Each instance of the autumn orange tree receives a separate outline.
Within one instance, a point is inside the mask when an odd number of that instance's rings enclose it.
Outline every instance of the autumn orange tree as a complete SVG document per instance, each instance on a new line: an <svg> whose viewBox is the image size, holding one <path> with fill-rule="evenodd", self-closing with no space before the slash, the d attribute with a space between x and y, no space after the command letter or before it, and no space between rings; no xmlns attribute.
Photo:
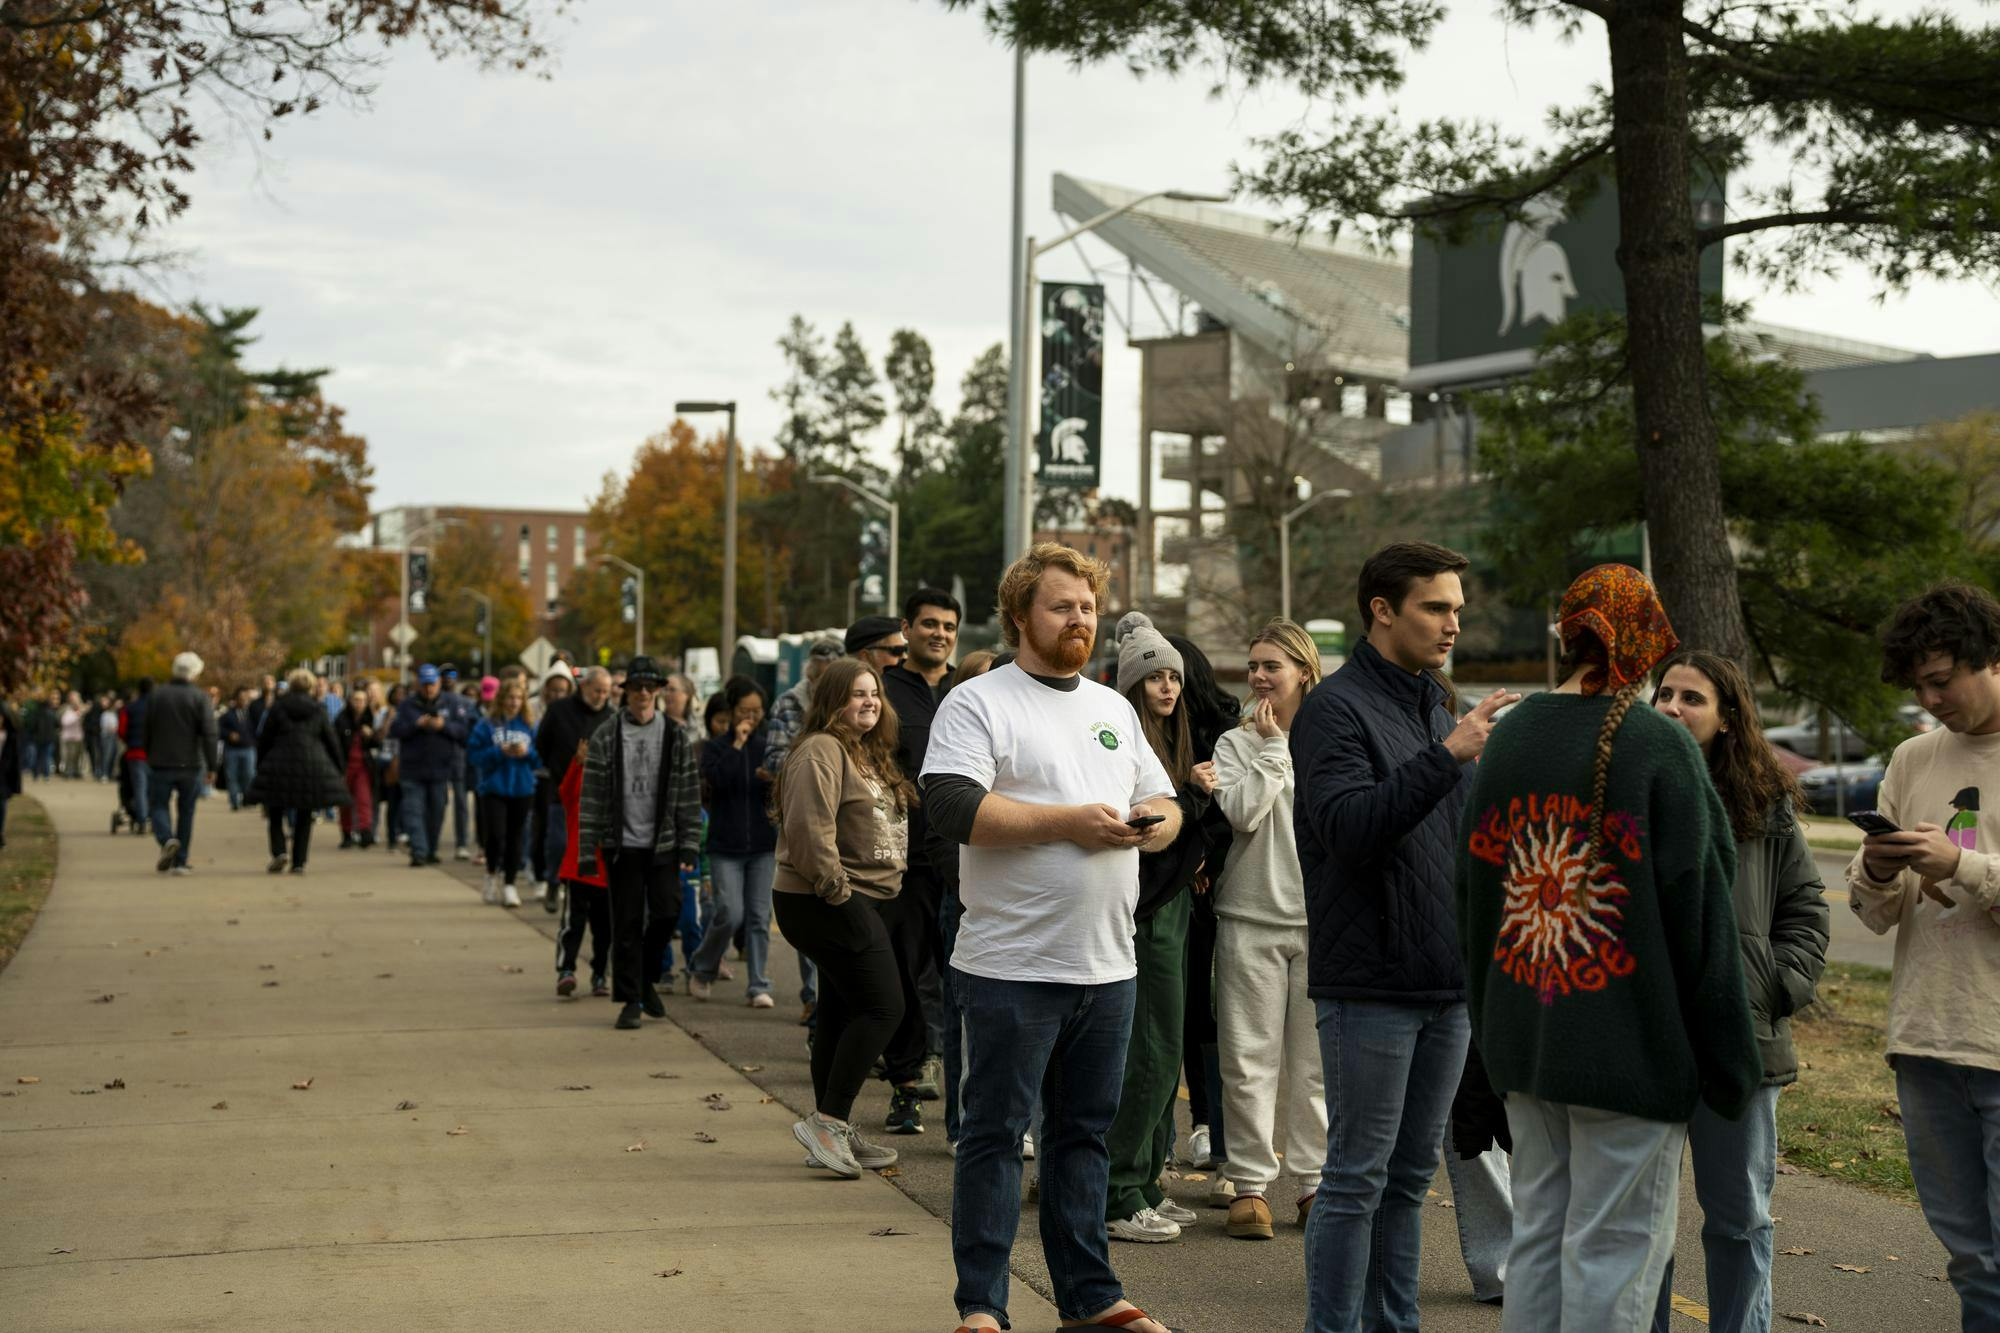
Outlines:
<svg viewBox="0 0 2000 1333"><path fill-rule="evenodd" d="M646 570L646 638L649 651L677 658L687 646L716 645L720 622L723 542L723 492L726 440L720 435L701 441L688 423L677 419L665 433L651 437L638 448L626 475L608 474L590 509L590 530L599 537L595 550L615 555ZM773 483L770 460L755 460L739 480L738 620L746 632L772 629L789 552L772 546L753 513ZM574 570L562 593L565 614L559 628L565 643L580 646L594 658L601 647L620 657L632 650L632 627L621 618L621 571L592 564Z"/></svg>

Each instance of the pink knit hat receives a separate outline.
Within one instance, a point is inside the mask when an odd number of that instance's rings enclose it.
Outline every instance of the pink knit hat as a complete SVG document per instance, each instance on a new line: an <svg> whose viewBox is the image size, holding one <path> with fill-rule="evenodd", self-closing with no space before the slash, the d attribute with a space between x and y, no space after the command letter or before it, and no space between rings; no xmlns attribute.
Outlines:
<svg viewBox="0 0 2000 1333"><path fill-rule="evenodd" d="M498 677L488 675L481 678L480 685L480 697L482 701L490 702L497 696L499 685Z"/></svg>

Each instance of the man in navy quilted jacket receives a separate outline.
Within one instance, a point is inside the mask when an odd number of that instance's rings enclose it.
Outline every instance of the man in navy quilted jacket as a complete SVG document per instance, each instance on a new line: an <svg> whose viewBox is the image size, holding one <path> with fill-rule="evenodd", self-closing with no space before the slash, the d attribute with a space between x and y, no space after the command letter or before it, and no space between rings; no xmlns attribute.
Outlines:
<svg viewBox="0 0 2000 1333"><path fill-rule="evenodd" d="M1328 1157L1307 1223L1308 1333L1413 1333L1417 1329L1421 1212L1466 1054L1469 1029L1453 899L1455 837L1471 772L1499 709L1519 696L1496 691L1456 724L1440 677L1459 631L1466 557L1432 543L1396 543L1374 553L1361 570L1358 604L1365 635L1346 664L1308 695L1292 728L1290 744L1298 783L1294 817L1310 922L1309 993L1315 1000L1329 1122Z"/></svg>

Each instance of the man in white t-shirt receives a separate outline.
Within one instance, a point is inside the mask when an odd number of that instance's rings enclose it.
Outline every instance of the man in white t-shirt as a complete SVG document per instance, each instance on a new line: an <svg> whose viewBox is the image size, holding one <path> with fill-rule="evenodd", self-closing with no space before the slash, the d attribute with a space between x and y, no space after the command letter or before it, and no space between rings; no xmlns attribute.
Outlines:
<svg viewBox="0 0 2000 1333"><path fill-rule="evenodd" d="M1022 1139L1039 1093L1043 1098L1041 1228L1058 1307L1069 1326L1127 1313L1132 1333L1165 1333L1126 1301L1109 1259L1105 1214L1109 1164L1104 1138L1117 1109L1135 996L1134 918L1140 849L1170 845L1181 826L1171 784L1123 696L1078 674L1091 655L1107 568L1071 548L1044 542L1009 567L998 588L1003 639L1019 653L1014 662L954 688L936 712L921 779L930 825L960 844L963 914L951 964L967 1032L963 1110L956 1158L952 1226L959 1316L970 1329L999 1328L1006 1317L1009 1259L1019 1217Z"/></svg>

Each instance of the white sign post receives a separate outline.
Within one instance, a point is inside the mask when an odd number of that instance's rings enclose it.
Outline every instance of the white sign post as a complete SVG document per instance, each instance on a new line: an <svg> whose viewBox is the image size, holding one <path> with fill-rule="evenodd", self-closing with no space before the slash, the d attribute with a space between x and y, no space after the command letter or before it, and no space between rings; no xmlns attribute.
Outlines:
<svg viewBox="0 0 2000 1333"><path fill-rule="evenodd" d="M538 682L543 679L557 659L557 648L544 637L539 637L520 654L518 661L529 671L532 680Z"/></svg>

